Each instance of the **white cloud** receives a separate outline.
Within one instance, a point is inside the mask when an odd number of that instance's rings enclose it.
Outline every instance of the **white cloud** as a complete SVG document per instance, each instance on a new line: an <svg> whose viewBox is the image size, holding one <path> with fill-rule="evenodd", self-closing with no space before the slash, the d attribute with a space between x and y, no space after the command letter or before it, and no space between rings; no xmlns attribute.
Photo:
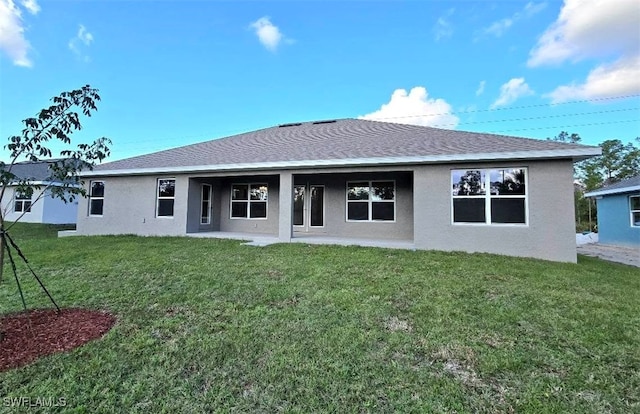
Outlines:
<svg viewBox="0 0 640 414"><path fill-rule="evenodd" d="M483 81L481 81L475 93L476 95L477 96L481 96L479 95L483 94L485 88L486 82L484 79Z"/></svg>
<svg viewBox="0 0 640 414"><path fill-rule="evenodd" d="M88 46L93 42L93 35L87 31L85 27L82 25L80 25L77 37L82 43Z"/></svg>
<svg viewBox="0 0 640 414"><path fill-rule="evenodd" d="M521 97L526 96L533 95L534 91L529 87L524 78L513 78L501 86L500 91L500 95L496 101L489 108L495 108L508 105L514 102Z"/></svg>
<svg viewBox="0 0 640 414"><path fill-rule="evenodd" d="M80 25L76 36L69 40L68 45L69 49L80 59L87 62L91 61L88 55L84 53L84 49L90 46L94 39L93 35L87 31L85 25Z"/></svg>
<svg viewBox="0 0 640 414"><path fill-rule="evenodd" d="M250 24L250 27L254 29L259 41L269 50L273 52L276 51L280 43L284 37L279 28L272 23L269 17L265 16Z"/></svg>
<svg viewBox="0 0 640 414"><path fill-rule="evenodd" d="M438 18L433 28L433 31L436 41L447 38L451 37L453 33L453 27L451 23L448 18L454 13L455 9L449 9L446 13Z"/></svg>
<svg viewBox="0 0 640 414"><path fill-rule="evenodd" d="M606 98L631 94L640 94L640 56L622 58L612 64L604 64L597 67L590 72L585 82L581 84L573 84L560 86L550 93L544 96L550 97L553 103L559 103L574 100Z"/></svg>
<svg viewBox="0 0 640 414"><path fill-rule="evenodd" d="M443 99L435 99L429 98L426 88L419 86L411 89L408 94L405 89L396 89L393 93L389 102L382 105L380 109L371 113L359 117L359 119L377 120L389 122L427 126L436 126L444 128L453 129L459 124L459 118L451 113L453 108Z"/></svg>
<svg viewBox="0 0 640 414"><path fill-rule="evenodd" d="M494 22L490 25L482 30L483 34L492 35L496 37L500 37L517 22L523 19L531 17L544 9L548 5L544 2L538 3L530 2L525 5L523 9L515 13L511 16Z"/></svg>
<svg viewBox="0 0 640 414"><path fill-rule="evenodd" d="M499 37L511 27L513 23L513 18L506 18L501 20L500 20L493 23L482 31L486 34L490 34Z"/></svg>
<svg viewBox="0 0 640 414"><path fill-rule="evenodd" d="M35 15L36 14L41 10L39 5L38 5L36 0L23 0L21 3L30 13Z"/></svg>
<svg viewBox="0 0 640 414"><path fill-rule="evenodd" d="M12 61L16 66L31 67L33 62L28 58L28 53L31 47L29 42L25 37L25 31L21 8L16 5L13 0L0 0L0 48ZM24 0L21 4L29 13L35 15L41 10L36 0Z"/></svg>
<svg viewBox="0 0 640 414"><path fill-rule="evenodd" d="M591 70L583 82L559 86L545 96L551 98L552 102L557 103L575 99L594 99L640 93L640 11L637 0L566 0L557 19L540 37L535 47L531 50L527 64L530 68L545 65L561 64L566 61L575 62L587 59L610 58L610 62L601 62Z"/></svg>
<svg viewBox="0 0 640 414"><path fill-rule="evenodd" d="M536 46L531 51L527 65L533 67L550 64L558 64L567 60L578 61L586 58L616 55L638 54L640 49L640 37L639 33L640 21L637 0L566 0L557 19L539 38Z"/></svg>

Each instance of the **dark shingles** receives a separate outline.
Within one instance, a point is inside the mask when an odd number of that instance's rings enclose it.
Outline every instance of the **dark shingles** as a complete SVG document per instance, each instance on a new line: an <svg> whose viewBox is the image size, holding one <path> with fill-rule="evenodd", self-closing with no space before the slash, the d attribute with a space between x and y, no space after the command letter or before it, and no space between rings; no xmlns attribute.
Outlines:
<svg viewBox="0 0 640 414"><path fill-rule="evenodd" d="M11 170L12 173L15 174L17 178L26 180L35 181L45 181L50 176L49 167L51 161L41 161L39 162L22 162L14 164Z"/></svg>
<svg viewBox="0 0 640 414"><path fill-rule="evenodd" d="M612 191L619 190L623 191L627 188L640 186L640 175L619 181L618 182L606 185L598 189L592 192L608 191Z"/></svg>
<svg viewBox="0 0 640 414"><path fill-rule="evenodd" d="M299 161L424 156L442 156L468 154L501 153L529 151L546 151L587 148L581 145L480 133L458 131L411 125L353 119L343 119L328 123L307 122L285 127L278 126L153 153L112 162L101 165L96 170L122 170L156 168L172 168L237 164Z"/></svg>

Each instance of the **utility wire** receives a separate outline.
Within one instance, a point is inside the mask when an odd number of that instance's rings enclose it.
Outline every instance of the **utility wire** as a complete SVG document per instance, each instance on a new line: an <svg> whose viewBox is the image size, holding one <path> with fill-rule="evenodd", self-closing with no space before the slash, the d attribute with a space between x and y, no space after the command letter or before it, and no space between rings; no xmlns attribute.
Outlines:
<svg viewBox="0 0 640 414"><path fill-rule="evenodd" d="M454 115L485 112L492 112L509 110L522 109L541 107L551 107L563 105L582 103L595 102L631 98L640 97L640 94L635 94L631 95L625 95L610 97L570 101L558 103L538 104L517 106L498 108L477 109L464 111L454 111L438 113L408 115L388 117L382 117L368 118L372 120L391 119L397 119L421 117L432 116Z"/></svg>
<svg viewBox="0 0 640 414"><path fill-rule="evenodd" d="M629 111L640 111L640 108L626 108L622 109L608 110L600 111L586 112L565 114L551 115L532 117L516 118L495 120L479 121L473 121L457 123L441 124L431 125L429 126L436 127L441 127L462 125L505 122L524 121L546 119L552 118L569 117L576 116L595 115L600 114L620 112Z"/></svg>
<svg viewBox="0 0 640 414"><path fill-rule="evenodd" d="M531 130L554 129L563 129L575 127L588 126L595 126L613 124L621 123L638 122L638 119L633 119L631 120L624 120L601 122L593 123L579 124L559 126L553 126L537 127L529 128L513 129L505 130L493 131L493 133L497 133L510 132Z"/></svg>
<svg viewBox="0 0 640 414"><path fill-rule="evenodd" d="M537 120L557 118L563 118L621 112L625 112L637 110L636 108L626 108L622 109L574 113L567 114L549 115L533 117L515 118L494 120L482 121L472 121L455 124L451 123L430 125L433 127L452 127L460 125L485 124L492 123L517 122ZM157 143L183 141L197 139L213 139L208 135L203 134L185 137L176 138L140 140L119 143L118 146L130 149L143 149L147 146L146 143ZM636 121L640 122L639 118L634 120L618 121L608 121L595 124L576 124L563 126L565 128L590 125L603 125L611 123L632 122ZM540 127L538 128L525 128L504 130L500 132L531 130L553 128L551 127ZM180 144L183 145L192 145L190 144Z"/></svg>
<svg viewBox="0 0 640 414"><path fill-rule="evenodd" d="M640 97L640 94L632 94L601 98L570 101L556 104L544 104L526 105L510 107L481 109L464 111L423 114L389 117L382 117L370 118L377 120L386 120L448 115L482 113L520 109L550 107L573 104L592 102L609 101L611 100ZM481 121L470 121L457 124L443 124L431 125L434 127L451 127L459 125L471 125L491 123L512 122L516 122L566 117L575 117L636 110L640 112L640 108L626 108L622 109L609 110L553 115ZM199 134L190 136L181 136L173 138L140 140L118 143L119 147L129 148L129 150L140 149L144 150L147 146L146 143L154 143L156 144L165 142L174 143L178 146L187 145L191 144L181 144L181 142L195 140L205 140L212 139L210 134ZM596 123L567 125L558 128L567 128L583 126L604 125L608 124L632 122L639 120L627 120L625 121L613 121ZM556 127L534 127L530 128L524 128L503 130L495 132L508 132L534 130L557 128ZM233 135L238 134L243 132L234 132Z"/></svg>

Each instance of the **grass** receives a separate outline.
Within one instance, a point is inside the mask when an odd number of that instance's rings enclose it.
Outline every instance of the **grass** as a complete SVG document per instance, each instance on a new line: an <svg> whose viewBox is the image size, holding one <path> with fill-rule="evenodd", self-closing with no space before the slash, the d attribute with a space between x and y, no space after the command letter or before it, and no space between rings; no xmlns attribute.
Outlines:
<svg viewBox="0 0 640 414"><path fill-rule="evenodd" d="M0 406L6 397L65 398L67 406L56 408L62 412L164 412L168 413L217 412L574 412L640 412L640 269L581 256L577 265L486 255L293 244L253 247L234 241L181 238L147 238L124 236L55 238L54 229L14 227L14 237L61 306L106 309L117 315L117 324L104 338L67 353L46 357L29 366L0 373ZM5 265L5 277L0 286L0 314L21 310L19 295ZM30 307L50 306L28 274L21 269Z"/></svg>

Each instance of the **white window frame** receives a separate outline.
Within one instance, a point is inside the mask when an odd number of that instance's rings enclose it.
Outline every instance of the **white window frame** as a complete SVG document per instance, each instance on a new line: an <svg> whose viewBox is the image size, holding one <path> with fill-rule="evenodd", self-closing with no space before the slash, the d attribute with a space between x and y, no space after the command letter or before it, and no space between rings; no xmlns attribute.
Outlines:
<svg viewBox="0 0 640 414"><path fill-rule="evenodd" d="M208 184L201 184L201 200L200 204L201 208L200 215L200 225L207 225L211 224L212 208L212 185ZM208 199L206 200L203 198L205 188L208 188ZM203 205L206 202L207 206L206 216L203 214L205 213ZM202 220L206 217L206 221Z"/></svg>
<svg viewBox="0 0 640 414"><path fill-rule="evenodd" d="M269 187L268 183L262 182L252 182L250 183L232 183L230 188L229 211L229 216L231 220L268 220L269 202ZM262 186L266 187L267 191L267 200L251 200L251 186ZM244 217L233 217L232 212L234 202L236 203L247 202L247 215ZM251 217L251 203L265 203L265 217ZM233 200L233 192L234 186L247 186L247 200Z"/></svg>
<svg viewBox="0 0 640 414"><path fill-rule="evenodd" d="M636 213L640 214L640 210L638 209L633 209L632 204L632 199L638 199L640 204L640 195L630 195L629 198L630 219L630 226L634 228L640 228L640 225L635 225L634 222L633 217L634 213Z"/></svg>
<svg viewBox="0 0 640 414"><path fill-rule="evenodd" d="M522 167L518 166L512 167L494 167L484 168L472 167L452 168L450 171L450 191L453 191L453 171L479 171L485 175L483 184L485 189L485 195L469 196L458 196L450 193L451 202L450 207L451 224L457 226L486 226L509 227L529 227L529 172L528 167ZM491 170L524 170L525 174L525 195L491 195ZM524 215L525 223L492 223L491 210L491 200L496 198L517 199L524 199ZM485 222L458 222L454 221L454 199L465 199L467 198L480 199L484 199L485 213Z"/></svg>
<svg viewBox="0 0 640 414"><path fill-rule="evenodd" d="M99 197L100 196L94 196L92 193L93 184L96 183L102 183L103 185L103 191L104 193L105 183L103 180L92 180L89 184L88 210L88 215L91 217L102 217L104 212L104 194L103 192L103 196ZM91 210L92 201L94 201L95 200L102 200L103 204L102 209L102 214L91 214Z"/></svg>
<svg viewBox="0 0 640 414"><path fill-rule="evenodd" d="M378 179L376 180L357 180L347 181L345 191L345 218L346 222L355 223L395 223L397 218L397 207L396 203L397 197L397 191L396 180L390 179ZM367 201L368 207L368 220L349 220L348 210L349 204L351 202L364 203L366 200L349 200L349 188L351 183L367 183L369 190L368 192L369 196ZM393 200L372 200L372 191L373 183L378 183L381 182L389 182L393 183L394 196ZM372 203L393 203L393 220L373 220L372 217L373 212L372 207Z"/></svg>
<svg viewBox="0 0 640 414"><path fill-rule="evenodd" d="M26 214L30 214L33 204L32 200L33 194L27 198L22 195L24 194L17 189L15 189L14 194L14 205L13 207L14 213ZM21 208L20 210L16 209L17 203L20 203ZM28 202L29 205L27 209L25 209L25 204ZM19 197L19 195L22 196L23 197Z"/></svg>
<svg viewBox="0 0 640 414"><path fill-rule="evenodd" d="M175 197L176 181L175 177L167 177L165 178L157 178L155 192L156 190L156 218L163 219L173 219L175 214ZM160 180L167 181L174 181L174 196L160 196ZM174 210L172 215L159 215L160 200L172 200L174 204L173 205Z"/></svg>

